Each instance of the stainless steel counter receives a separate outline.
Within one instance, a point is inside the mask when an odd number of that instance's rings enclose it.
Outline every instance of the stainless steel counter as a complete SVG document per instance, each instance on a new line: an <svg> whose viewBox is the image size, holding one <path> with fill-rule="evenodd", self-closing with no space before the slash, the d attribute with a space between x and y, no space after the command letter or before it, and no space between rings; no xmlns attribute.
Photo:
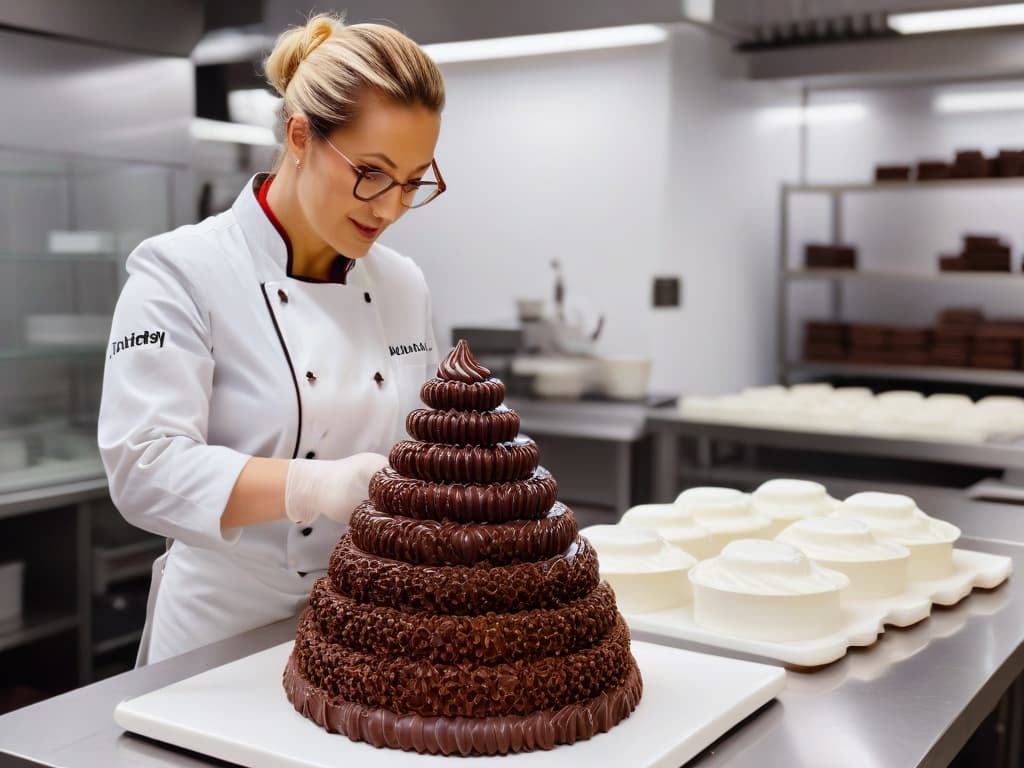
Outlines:
<svg viewBox="0 0 1024 768"><path fill-rule="evenodd" d="M976 592L953 608L935 610L931 618L912 628L888 631L873 647L852 650L844 659L814 672L791 671L786 690L772 703L721 739L692 765L763 768L822 765L838 768L946 766L1024 666L1024 525L1000 505L963 503L946 494L927 499L930 513L960 524L970 520L972 531L985 531L986 539L965 539L960 546L1012 556L1017 574L996 591ZM0 751L64 768L95 768L197 766L220 764L127 734L114 725L110 714L117 702L291 638L295 621L288 620L194 652L190 654L120 676L0 717ZM680 691L681 696L701 695L699 691ZM572 750L565 750L567 764L571 764ZM701 651L699 645L677 643Z"/></svg>

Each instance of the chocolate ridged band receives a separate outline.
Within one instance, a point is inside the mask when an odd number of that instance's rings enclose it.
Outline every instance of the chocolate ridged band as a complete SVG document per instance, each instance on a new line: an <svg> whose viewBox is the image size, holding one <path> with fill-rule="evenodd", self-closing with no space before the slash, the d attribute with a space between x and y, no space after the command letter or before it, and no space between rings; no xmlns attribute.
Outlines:
<svg viewBox="0 0 1024 768"><path fill-rule="evenodd" d="M389 459L392 467L401 475L433 482L448 483L474 483L483 484L507 482L529 478L539 465L539 452L535 443L526 437L512 442L499 444L492 447L468 446L457 446L408 440L399 441L391 450Z"/></svg>
<svg viewBox="0 0 1024 768"><path fill-rule="evenodd" d="M490 522L495 523L524 518L538 519L544 516L557 499L557 483L547 470L540 466L529 479L497 484L454 484L436 483L404 477L387 466L373 475L369 484L369 497L378 509L388 513L424 519L447 519L459 522Z"/></svg>
<svg viewBox="0 0 1024 768"><path fill-rule="evenodd" d="M348 533L339 539L331 558L328 572L335 590L357 601L409 611L429 611L446 614L480 615L489 612L510 613L524 610L557 608L579 599L595 588L599 582L597 559L592 546L584 538L577 538L565 553L546 560L505 566L445 566L423 567L368 554L355 547Z"/></svg>
<svg viewBox="0 0 1024 768"><path fill-rule="evenodd" d="M546 559L565 551L576 537L577 527L572 511L559 502L555 503L544 518L533 520L515 520L499 525L484 523L458 523L450 521L423 520L381 512L369 500L354 510L349 527L354 544L363 551L396 560L423 565L472 565L480 562L501 565Z"/></svg>
<svg viewBox="0 0 1024 768"><path fill-rule="evenodd" d="M520 418L516 412L500 406L496 411L475 411L435 410L420 409L411 411L406 418L406 430L411 437L422 441L455 445L471 445L488 446L513 440L519 432Z"/></svg>
<svg viewBox="0 0 1024 768"><path fill-rule="evenodd" d="M400 655L388 656L366 653L328 642L319 632L312 614L307 610L300 620L294 650L297 671L332 698L356 702L366 706L425 716L468 717L527 715L534 711L555 709L594 697L604 690L622 683L634 661L630 651L629 629L620 615L610 631L594 645L560 656L549 656L483 665L469 663L437 664Z"/></svg>
<svg viewBox="0 0 1024 768"><path fill-rule="evenodd" d="M310 598L310 607L321 635L331 643L367 653L424 660L437 664L473 663L486 664L564 655L593 645L606 635L615 623L617 614L614 594L606 581L579 600L557 609L488 614L479 616L455 616L405 612L392 608L357 602L334 591L328 578L322 577L315 582Z"/></svg>
<svg viewBox="0 0 1024 768"><path fill-rule="evenodd" d="M389 710L368 708L353 702L332 700L321 690L314 687L297 672L293 654L283 674L283 685L289 700L300 714L312 720L329 732L334 732L379 748L386 747L421 753L468 756L505 754L552 748L560 744L571 744L607 731L629 716L641 698L643 685L639 670L634 664L623 683L588 700L567 706L555 711L538 711L525 716L477 718L426 717L410 714L397 714Z"/></svg>
<svg viewBox="0 0 1024 768"><path fill-rule="evenodd" d="M493 378L483 382L469 383L431 378L423 384L420 391L421 400L428 406L441 410L453 409L459 411L491 411L502 403L505 397L505 386L500 379Z"/></svg>

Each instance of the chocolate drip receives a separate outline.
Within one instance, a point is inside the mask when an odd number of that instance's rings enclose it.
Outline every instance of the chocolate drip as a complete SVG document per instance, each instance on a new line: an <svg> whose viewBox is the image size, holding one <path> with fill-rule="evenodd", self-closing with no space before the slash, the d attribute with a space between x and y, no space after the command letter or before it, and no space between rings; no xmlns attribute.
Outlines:
<svg viewBox="0 0 1024 768"><path fill-rule="evenodd" d="M421 716L365 707L357 703L329 698L325 692L312 685L297 671L293 654L284 672L283 684L287 697L298 712L327 730L379 747L388 747L421 753L470 756L504 754L541 749L550 749L560 744L572 744L608 730L629 716L641 698L643 682L635 663L622 683L589 699L552 711L538 711L528 715L481 718Z"/></svg>
<svg viewBox="0 0 1024 768"><path fill-rule="evenodd" d="M478 523L458 523L451 521L425 520L388 514L377 510L371 501L366 501L354 511L349 528L354 544L365 552L396 560L423 565L473 565L479 563L503 565L547 559L565 551L576 537L577 526L571 511L561 503L553 504L546 517L535 520L515 520L502 524Z"/></svg>
<svg viewBox="0 0 1024 768"><path fill-rule="evenodd" d="M466 341L461 338L454 347L440 364L437 370L437 377L442 380L463 382L469 384L481 382L491 378L491 371L479 363L472 354Z"/></svg>
<svg viewBox="0 0 1024 768"><path fill-rule="evenodd" d="M488 484L527 479L538 468L539 454L535 443L527 438L520 439L492 447L439 445L415 441L401 441L394 446L390 454L390 464L400 475L435 482Z"/></svg>

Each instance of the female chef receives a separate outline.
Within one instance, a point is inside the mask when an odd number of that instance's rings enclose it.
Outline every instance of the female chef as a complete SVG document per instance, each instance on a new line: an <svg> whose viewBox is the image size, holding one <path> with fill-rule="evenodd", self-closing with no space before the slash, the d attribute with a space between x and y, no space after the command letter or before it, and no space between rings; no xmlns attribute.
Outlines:
<svg viewBox="0 0 1024 768"><path fill-rule="evenodd" d="M228 212L144 241L127 259L128 278L115 310L97 434L113 501L129 523L174 540L156 564L139 664L154 662L297 613L357 505L366 496L369 477L382 466L437 359L428 292L420 269L409 259L375 242L408 209L426 204L446 189L434 159L445 89L438 67L410 39L390 28L372 24L345 26L333 16L320 15L281 36L265 64L268 79L282 96L283 148L276 175L256 175Z"/></svg>

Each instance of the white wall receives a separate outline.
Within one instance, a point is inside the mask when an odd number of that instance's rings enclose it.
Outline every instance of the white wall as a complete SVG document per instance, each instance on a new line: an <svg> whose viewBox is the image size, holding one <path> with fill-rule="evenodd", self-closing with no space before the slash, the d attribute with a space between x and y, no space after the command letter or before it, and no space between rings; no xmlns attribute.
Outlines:
<svg viewBox="0 0 1024 768"><path fill-rule="evenodd" d="M741 81L728 43L695 28L681 27L665 45L444 66L448 97L437 158L451 190L428 208L412 212L386 235L385 241L421 263L432 290L439 337L447 341L453 325L512 325L517 297L551 297L551 258L562 260L569 297L597 308L607 316L599 352L638 352L654 356L653 387L660 391L720 392L772 378L776 194L781 175L796 170L795 132L791 129L760 130L758 107L785 97L775 87ZM651 309L652 277L666 274L684 277L684 302L679 310Z"/></svg>

